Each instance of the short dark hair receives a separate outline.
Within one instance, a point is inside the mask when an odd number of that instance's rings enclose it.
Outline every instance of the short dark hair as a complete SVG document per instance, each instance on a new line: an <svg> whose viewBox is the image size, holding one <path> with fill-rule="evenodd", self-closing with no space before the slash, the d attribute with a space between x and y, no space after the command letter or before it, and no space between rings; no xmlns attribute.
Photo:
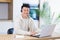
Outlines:
<svg viewBox="0 0 60 40"><path fill-rule="evenodd" d="M25 7L30 8L30 5L25 3L21 6L21 11L22 13L22 8Z"/></svg>

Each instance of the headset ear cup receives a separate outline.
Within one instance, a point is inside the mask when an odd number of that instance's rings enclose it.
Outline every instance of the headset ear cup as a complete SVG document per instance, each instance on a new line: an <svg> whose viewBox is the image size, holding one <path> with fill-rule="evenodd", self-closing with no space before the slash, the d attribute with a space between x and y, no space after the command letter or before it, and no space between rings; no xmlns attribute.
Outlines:
<svg viewBox="0 0 60 40"><path fill-rule="evenodd" d="M22 13L22 8L21 11Z"/></svg>

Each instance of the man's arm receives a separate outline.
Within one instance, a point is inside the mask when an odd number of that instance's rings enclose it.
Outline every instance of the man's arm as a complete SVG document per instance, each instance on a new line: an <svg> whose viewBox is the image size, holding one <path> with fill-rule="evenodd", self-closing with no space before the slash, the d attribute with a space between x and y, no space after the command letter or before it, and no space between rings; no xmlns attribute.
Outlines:
<svg viewBox="0 0 60 40"><path fill-rule="evenodd" d="M34 21L33 19L30 19L29 27L31 32L32 32L33 36L34 35L40 32L40 28L39 30L38 26L35 26Z"/></svg>

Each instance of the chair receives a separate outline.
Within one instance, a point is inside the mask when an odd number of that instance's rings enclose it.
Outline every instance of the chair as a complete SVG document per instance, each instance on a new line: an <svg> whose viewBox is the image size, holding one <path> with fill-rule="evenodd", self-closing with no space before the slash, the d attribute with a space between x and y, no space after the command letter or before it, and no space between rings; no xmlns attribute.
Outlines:
<svg viewBox="0 0 60 40"><path fill-rule="evenodd" d="M9 28L11 29L8 29L7 33L9 34L13 34L14 28Z"/></svg>

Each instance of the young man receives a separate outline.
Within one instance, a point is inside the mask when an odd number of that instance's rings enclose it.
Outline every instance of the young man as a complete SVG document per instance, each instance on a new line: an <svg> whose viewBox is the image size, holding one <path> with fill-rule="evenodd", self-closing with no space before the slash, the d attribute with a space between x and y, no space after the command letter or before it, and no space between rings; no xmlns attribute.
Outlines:
<svg viewBox="0 0 60 40"><path fill-rule="evenodd" d="M17 34L26 35L33 35L37 33L38 33L39 29L38 31L38 27L35 27L33 20L29 15L30 8L29 4L23 4L21 8L21 14L20 19L17 19L16 23L17 23L14 28L15 30L16 35Z"/></svg>

